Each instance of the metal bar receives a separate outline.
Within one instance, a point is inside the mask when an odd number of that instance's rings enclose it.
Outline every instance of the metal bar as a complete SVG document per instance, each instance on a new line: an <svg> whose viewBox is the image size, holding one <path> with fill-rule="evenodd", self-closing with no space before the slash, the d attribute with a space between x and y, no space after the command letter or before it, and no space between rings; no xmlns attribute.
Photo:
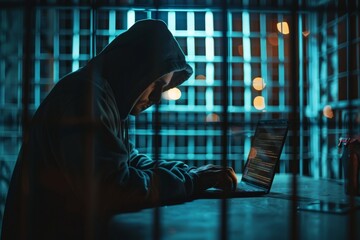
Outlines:
<svg viewBox="0 0 360 240"><path fill-rule="evenodd" d="M91 37L90 42L90 58L92 58L97 54L96 51L96 34L97 26L96 22L97 16L97 8L93 7L92 7L90 11L91 20L90 31L91 35L89 36Z"/></svg>
<svg viewBox="0 0 360 240"><path fill-rule="evenodd" d="M299 137L300 135L299 142L299 175L302 176L303 174L303 149L304 143L303 139L304 133L304 125L303 127L304 119L304 93L303 89L304 89L303 64L304 66L303 50L304 48L302 35L303 23L303 17L301 13L299 13L297 18L298 22L297 27L298 25L298 31L294 34L297 34L298 38L298 44L297 51L299 59L299 64L296 66L299 66L298 74L299 80L298 82L299 86L299 123L300 121L299 128Z"/></svg>
<svg viewBox="0 0 360 240"><path fill-rule="evenodd" d="M292 184L291 182L292 190L292 201L290 205L291 211L290 210L291 221L290 234L289 238L295 240L299 239L298 223L297 216L297 185L298 161L297 156L298 150L299 136L298 131L299 127L299 116L298 112L299 102L298 96L299 86L299 53L298 51L299 41L298 30L298 13L299 15L298 7L299 9L298 2L295 2L292 11L290 27L290 71L292 82L291 81L290 91L292 96L291 103L292 110L290 114L292 135L292 162L291 166L292 176Z"/></svg>
<svg viewBox="0 0 360 240"><path fill-rule="evenodd" d="M23 61L22 84L22 142L25 143L29 136L30 128L30 118L31 118L29 109L30 101L30 92L31 72L33 53L34 35L33 37L34 23L34 10L33 0L26 1L23 11L24 32L23 43L23 56L22 63ZM23 209L19 211L21 213L20 220L23 223L19 225L24 229L19 229L21 238L25 238L30 235L31 237L33 231L32 224L32 220L36 213L34 213L34 207L36 194L34 184L34 180L36 167L32 163L29 167L30 170L28 178L24 177L28 182L23 181L21 186L24 193L26 190L26 185L29 184L28 192L33 193L29 195L28 203L25 199L21 199L22 203L21 206ZM24 144L22 151L23 156L28 156L29 148L27 144ZM28 211L24 210L28 209Z"/></svg>
<svg viewBox="0 0 360 240"><path fill-rule="evenodd" d="M222 2L222 43L223 61L221 66L222 74L222 97L221 101L223 109L222 110L222 119L221 123L222 135L221 139L222 157L221 162L223 167L226 168L227 166L228 139L227 132L228 134L228 100L229 102L228 95L228 78L229 80L228 71L228 41L227 37L228 25L228 5L227 0L223 1ZM220 235L220 239L224 240L228 239L228 202L226 198L221 198L221 212L220 217L221 222L220 224L221 228Z"/></svg>
<svg viewBox="0 0 360 240"><path fill-rule="evenodd" d="M82 199L85 207L84 219L84 223L85 231L83 237L87 239L95 239L96 233L96 222L95 218L97 210L97 197L98 191L96 182L94 178L95 169L94 142L95 132L98 127L97 123L94 116L94 98L96 97L94 91L95 90L92 83L96 81L96 80L92 78L96 77L92 74L90 83L86 86L87 96L87 102L85 107L87 119L90 124L83 127L87 128L85 138L85 145L87 149L82 163L84 168L85 176L85 180L84 178L86 188L85 191L85 197L86 198ZM80 19L79 12L73 11L74 16L73 29L75 36L80 28L79 24ZM90 3L92 7L93 12L96 13L96 0L91 0ZM92 19L94 22L92 23L93 31L96 29L96 18L94 15ZM73 38L73 45L79 47L78 38ZM73 52L73 56L77 57L79 49L75 49L75 55ZM78 66L73 64L72 71L76 71ZM92 47L95 47L94 43Z"/></svg>
<svg viewBox="0 0 360 240"><path fill-rule="evenodd" d="M153 114L154 120L154 142L153 140L154 148L154 160L157 161L159 160L161 154L160 150L161 144L161 137L160 133L161 129L161 120L159 107L160 103L155 105L155 110ZM161 211L159 206L155 206L154 210L153 223L153 240L157 240L161 239ZM160 3L161 0L153 0L153 4L156 10L155 11L155 19L159 19L159 13L158 9L159 9L161 4ZM156 173L157 164L155 164L155 168L154 170Z"/></svg>
<svg viewBox="0 0 360 240"><path fill-rule="evenodd" d="M347 83L347 89L348 111L349 115L348 122L348 136L353 136L354 134L353 130L354 126L352 114L354 113L354 105L352 99L352 89L354 85L352 79L352 73L353 59L352 55L354 52L352 45L352 39L356 39L356 33L353 34L352 29L352 23L351 14L357 12L353 12L356 4L356 1L351 0L347 0L344 5L346 5L346 30L347 46L346 50L347 62L346 68L347 76L346 75ZM348 235L348 239L357 239L356 237L357 233L356 229L357 227L356 222L356 218L355 199L355 192L350 190L350 202L351 210L349 216Z"/></svg>

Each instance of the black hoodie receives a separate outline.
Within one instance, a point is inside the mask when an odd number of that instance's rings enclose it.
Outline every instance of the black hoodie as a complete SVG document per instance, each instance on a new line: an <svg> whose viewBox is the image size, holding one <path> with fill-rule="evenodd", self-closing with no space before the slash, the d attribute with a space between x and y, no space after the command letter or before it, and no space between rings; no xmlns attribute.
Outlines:
<svg viewBox="0 0 360 240"><path fill-rule="evenodd" d="M169 161L154 161L145 155L139 154L127 137L126 121L132 108L143 91L154 81L165 74L175 71L167 90L180 84L189 78L192 73L191 67L186 63L184 55L177 42L167 28L164 22L155 20L144 20L135 23L131 28L120 35L84 67L62 78L55 86L37 110L32 120L29 136L22 146L9 189L3 222L2 239L81 239L89 235L102 233L102 227L106 225L105 219L113 213L138 209L188 199L194 192L197 177L190 167L181 162Z"/></svg>

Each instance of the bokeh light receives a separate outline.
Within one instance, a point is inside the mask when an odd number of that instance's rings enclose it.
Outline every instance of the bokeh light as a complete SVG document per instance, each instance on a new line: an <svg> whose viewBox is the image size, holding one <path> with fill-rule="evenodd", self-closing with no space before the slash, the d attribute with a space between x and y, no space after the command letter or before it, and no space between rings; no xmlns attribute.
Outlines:
<svg viewBox="0 0 360 240"><path fill-rule="evenodd" d="M280 22L278 23L277 24L277 29L280 33L285 34L283 35L289 34L290 30L289 32L289 27L287 22Z"/></svg>
<svg viewBox="0 0 360 240"><path fill-rule="evenodd" d="M198 80L206 80L206 76L204 75L200 75L202 74L198 75L197 75L195 79Z"/></svg>
<svg viewBox="0 0 360 240"><path fill-rule="evenodd" d="M176 100L180 99L181 95L181 91L177 88L174 88L170 89L162 94L162 97L167 100Z"/></svg>
<svg viewBox="0 0 360 240"><path fill-rule="evenodd" d="M266 85L264 81L261 77L257 77L253 79L253 88L256 90L260 91L264 89Z"/></svg>
<svg viewBox="0 0 360 240"><path fill-rule="evenodd" d="M253 103L254 107L258 110L263 110L265 107L265 101L263 96L258 96L254 98Z"/></svg>
<svg viewBox="0 0 360 240"><path fill-rule="evenodd" d="M257 156L257 152L256 148L252 147L251 147L249 155L249 158L253 159L254 158Z"/></svg>
<svg viewBox="0 0 360 240"><path fill-rule="evenodd" d="M277 34L273 33L272 33L270 34L269 34L267 38L269 42L272 46L278 46L278 38Z"/></svg>
<svg viewBox="0 0 360 240"><path fill-rule="evenodd" d="M211 113L207 115L206 118L206 122L219 122L220 120L220 119L219 115L218 115L214 113Z"/></svg>
<svg viewBox="0 0 360 240"><path fill-rule="evenodd" d="M303 36L306 37L310 34L310 31L306 30L302 32Z"/></svg>
<svg viewBox="0 0 360 240"><path fill-rule="evenodd" d="M330 119L334 117L333 111L331 106L329 105L325 105L327 106L324 106L323 110L323 114L326 118L330 118Z"/></svg>

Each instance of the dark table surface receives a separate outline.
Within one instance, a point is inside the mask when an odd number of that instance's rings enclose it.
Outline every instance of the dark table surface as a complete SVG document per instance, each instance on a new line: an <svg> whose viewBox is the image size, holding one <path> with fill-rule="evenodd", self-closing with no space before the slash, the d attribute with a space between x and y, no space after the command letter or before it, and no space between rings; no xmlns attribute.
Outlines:
<svg viewBox="0 0 360 240"><path fill-rule="evenodd" d="M317 212L298 210L292 211L292 206L304 205L313 203L320 200L337 204L347 202L351 202L360 205L360 197L351 198L344 193L343 181L328 180L305 177L297 177L298 188L296 205L292 201L292 175L279 174L275 176L271 192L267 195L262 197L234 198L226 200L227 211L225 216L222 206L224 202L220 199L198 199L181 204L158 207L160 226L160 239L171 240L176 239L180 240L187 239L222 239L222 217L226 217L227 239L294 239L293 222L295 217L297 224L298 239L360 239L360 208L342 214L325 212ZM154 223L156 208L149 208L137 212L114 215L109 224L110 239L154 239Z"/></svg>

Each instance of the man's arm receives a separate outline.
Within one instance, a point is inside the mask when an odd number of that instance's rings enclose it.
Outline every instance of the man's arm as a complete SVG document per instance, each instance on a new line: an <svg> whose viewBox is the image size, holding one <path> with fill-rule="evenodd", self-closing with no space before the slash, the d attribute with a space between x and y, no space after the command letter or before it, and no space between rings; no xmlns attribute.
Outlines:
<svg viewBox="0 0 360 240"><path fill-rule="evenodd" d="M130 143L130 154L129 167L135 169L139 171L143 171L147 173L151 176L153 181L151 186L149 190L158 196L152 196L157 199L161 202L166 201L170 201L180 199L186 199L190 197L194 192L197 186L198 176L194 170L194 167L190 167L184 163L179 161L173 161L159 160L155 161L146 155L139 153L132 143Z"/></svg>
<svg viewBox="0 0 360 240"><path fill-rule="evenodd" d="M138 150L134 148L133 144L131 144L130 166L134 167L138 169L149 170L153 170L157 168L163 168L167 169L172 173L181 177L181 175L189 175L192 179L192 189L187 191L187 196L191 196L195 193L203 191L211 187L216 187L228 191L235 190L237 183L237 178L234 170L230 167L225 168L221 166L217 165L209 164L199 167L190 167L187 165L180 161L167 161L161 160L155 161L151 159L147 156L143 154L139 154ZM186 189L190 189L189 185Z"/></svg>

